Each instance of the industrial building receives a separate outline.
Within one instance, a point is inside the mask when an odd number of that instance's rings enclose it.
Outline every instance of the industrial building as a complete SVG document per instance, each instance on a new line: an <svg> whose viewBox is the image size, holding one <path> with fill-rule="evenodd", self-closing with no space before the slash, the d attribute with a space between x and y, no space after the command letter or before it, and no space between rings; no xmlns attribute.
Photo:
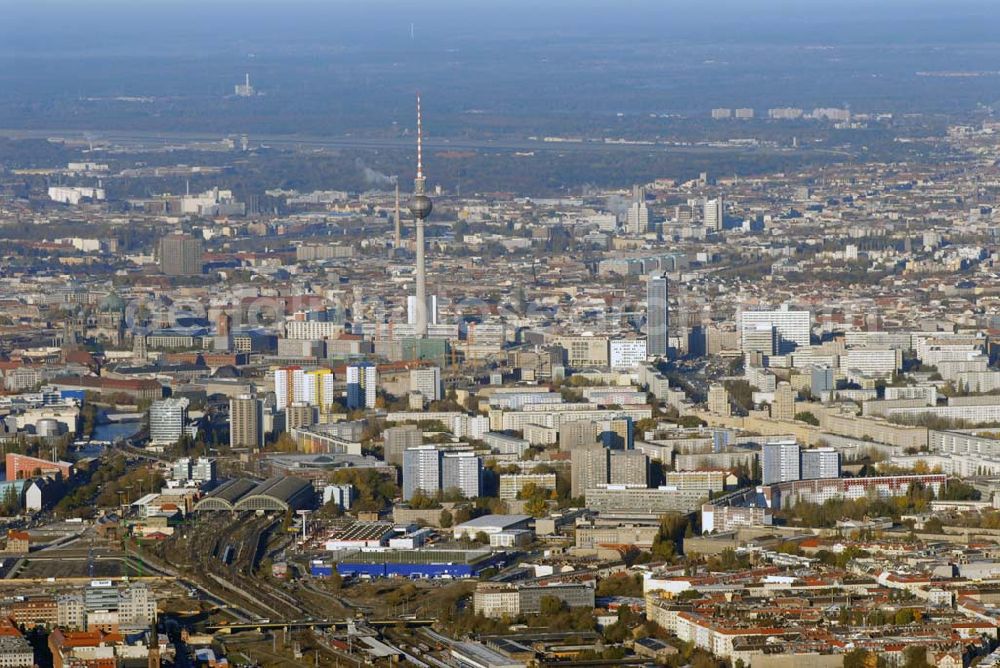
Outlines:
<svg viewBox="0 0 1000 668"><path fill-rule="evenodd" d="M342 576L349 577L353 576L371 578L394 577L421 578L466 578L475 577L486 568L502 565L507 555L501 552L494 553L487 549L462 550L456 549L390 549L377 550L343 550L331 553L331 561L335 566L322 561L312 563L310 570L313 576L331 575L334 566Z"/></svg>

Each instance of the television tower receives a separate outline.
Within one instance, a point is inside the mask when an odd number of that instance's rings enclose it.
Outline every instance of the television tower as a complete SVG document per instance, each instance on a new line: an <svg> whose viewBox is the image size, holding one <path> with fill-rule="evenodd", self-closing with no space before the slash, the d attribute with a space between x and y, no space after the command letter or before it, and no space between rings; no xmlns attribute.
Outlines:
<svg viewBox="0 0 1000 668"><path fill-rule="evenodd" d="M416 100L417 124L417 170L414 182L414 190L413 197L409 204L409 208L416 221L416 255L415 334L416 338L427 338L427 310L425 256L424 221L430 214L433 207L431 199L425 194L425 180L422 169L422 126L420 96L418 93Z"/></svg>
<svg viewBox="0 0 1000 668"><path fill-rule="evenodd" d="M402 235L401 226L400 196L398 178L397 178L395 186L395 239L394 248L399 249L402 243L401 239Z"/></svg>

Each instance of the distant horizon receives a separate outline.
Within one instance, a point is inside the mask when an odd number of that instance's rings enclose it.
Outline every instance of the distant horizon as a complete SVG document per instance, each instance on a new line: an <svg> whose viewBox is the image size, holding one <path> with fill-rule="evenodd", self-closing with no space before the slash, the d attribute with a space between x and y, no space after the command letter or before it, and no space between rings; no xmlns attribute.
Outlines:
<svg viewBox="0 0 1000 668"><path fill-rule="evenodd" d="M860 0L807 2L718 0L710 2L640 0L625 7L609 0L562 0L476 4L454 0L374 0L367 2L192 0L153 0L149 2L44 0L24 4L0 0L4 15L0 33L0 127L14 129L56 128L98 130L395 135L410 122L409 100L416 89L425 90L434 136L546 135L601 130L632 137L657 133L657 128L607 127L604 119L618 117L705 116L713 107L850 107L878 113L967 113L997 103L1000 41L994 34L994 8L981 0L961 0L948 6L929 0L872 3ZM259 95L234 101L233 88L248 71Z"/></svg>

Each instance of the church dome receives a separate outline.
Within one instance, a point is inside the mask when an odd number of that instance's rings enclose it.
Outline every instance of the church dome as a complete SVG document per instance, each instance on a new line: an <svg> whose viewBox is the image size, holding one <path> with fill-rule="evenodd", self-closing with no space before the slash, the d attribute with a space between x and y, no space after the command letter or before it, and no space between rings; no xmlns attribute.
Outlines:
<svg viewBox="0 0 1000 668"><path fill-rule="evenodd" d="M101 302L99 306L100 311L105 312L120 312L124 310L125 306L124 300L115 292L110 292Z"/></svg>

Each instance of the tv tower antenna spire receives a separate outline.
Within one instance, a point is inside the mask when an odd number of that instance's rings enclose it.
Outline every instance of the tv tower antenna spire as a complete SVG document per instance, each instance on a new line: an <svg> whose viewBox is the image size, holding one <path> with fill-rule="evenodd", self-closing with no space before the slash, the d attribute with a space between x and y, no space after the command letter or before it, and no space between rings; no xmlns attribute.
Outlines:
<svg viewBox="0 0 1000 668"><path fill-rule="evenodd" d="M420 96L418 92L416 99L416 112L417 134L417 172L416 177L421 183L424 180L422 168L422 124L421 101Z"/></svg>

